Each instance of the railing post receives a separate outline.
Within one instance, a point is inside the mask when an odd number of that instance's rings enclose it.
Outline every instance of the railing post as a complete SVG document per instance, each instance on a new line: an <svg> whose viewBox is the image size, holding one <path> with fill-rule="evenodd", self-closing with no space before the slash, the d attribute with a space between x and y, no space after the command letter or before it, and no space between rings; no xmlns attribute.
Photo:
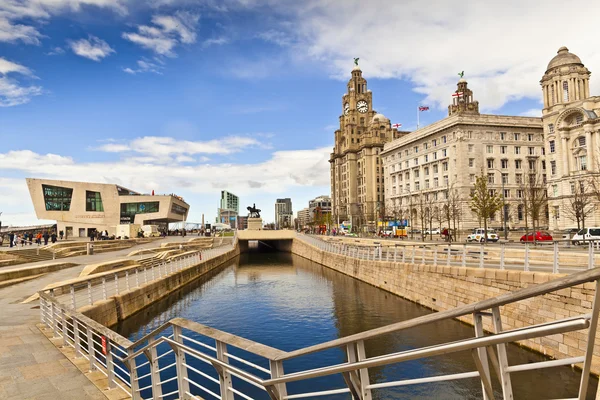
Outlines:
<svg viewBox="0 0 600 400"><path fill-rule="evenodd" d="M277 361L269 360L270 365L271 377L273 379L278 378L284 375L283 362L281 361ZM274 385L277 391L278 399L282 399L287 396L287 388L285 383Z"/></svg>
<svg viewBox="0 0 600 400"><path fill-rule="evenodd" d="M106 352L105 356L107 373L108 383L108 388L111 389L116 388L115 379L114 362L112 352L112 347L110 339L106 337Z"/></svg>
<svg viewBox="0 0 600 400"><path fill-rule="evenodd" d="M50 305L50 312L52 320L53 336L53 337L57 337L58 336L57 329L57 324L55 312L55 306L54 302L51 302Z"/></svg>
<svg viewBox="0 0 600 400"><path fill-rule="evenodd" d="M218 368L217 371L219 374L221 400L234 400L234 393L229 389L233 387L230 373L226 369ZM226 356L227 350L227 344L220 341L216 340L216 353L217 359L225 363L229 364L228 357Z"/></svg>
<svg viewBox="0 0 600 400"><path fill-rule="evenodd" d="M89 367L90 372L96 370L97 368L95 364L95 352L92 331L90 327L86 325L87 347L88 349Z"/></svg>
<svg viewBox="0 0 600 400"><path fill-rule="evenodd" d="M590 323L588 330L588 336L586 346L585 360L583 364L578 399L582 400L586 398L588 387L589 378L592 361L599 315L600 299L600 280L596 280L594 299L592 305L592 313Z"/></svg>
<svg viewBox="0 0 600 400"><path fill-rule="evenodd" d="M91 281L88 280L87 285L88 299L89 305L93 305L92 288Z"/></svg>
<svg viewBox="0 0 600 400"><path fill-rule="evenodd" d="M130 381L132 397L132 400L142 400L141 394L139 390L139 384L135 357L132 357L125 362L125 366L128 368L130 376ZM127 351L127 355L130 356L135 352L133 348L129 348Z"/></svg>
<svg viewBox="0 0 600 400"><path fill-rule="evenodd" d="M463 244L462 257L462 267L466 267L466 251L467 247L466 244Z"/></svg>
<svg viewBox="0 0 600 400"><path fill-rule="evenodd" d="M369 385L369 377L368 370L369 369L365 368L358 371L360 379L360 385L362 400L372 400L371 389L366 389ZM360 340L360 341L356 342L357 352L357 358L359 362L367 359L365 350L364 341Z"/></svg>
<svg viewBox="0 0 600 400"><path fill-rule="evenodd" d="M129 279L129 272L127 269L125 272L126 289L128 291L130 290Z"/></svg>
<svg viewBox="0 0 600 400"><path fill-rule="evenodd" d="M589 241L588 256L588 269L593 269L594 267L594 256L593 241Z"/></svg>
<svg viewBox="0 0 600 400"><path fill-rule="evenodd" d="M524 269L525 271L529 271L529 245L527 242L525 245L525 254Z"/></svg>
<svg viewBox="0 0 600 400"><path fill-rule="evenodd" d="M505 269L505 247L506 247L505 243L501 243L500 263L500 269L503 270Z"/></svg>
<svg viewBox="0 0 600 400"><path fill-rule="evenodd" d="M184 351L178 346L172 346L175 355L177 375L177 379L179 391L179 399L184 399L188 397L187 393L190 392L189 382L187 380L187 369L186 356ZM179 344L183 345L183 338L181 337L182 329L181 327L176 325L172 325L173 333L173 340Z"/></svg>
<svg viewBox="0 0 600 400"><path fill-rule="evenodd" d="M513 399L512 387L510 373L506 370L508 367L507 350L506 343L501 343L497 345L499 372L504 399ZM501 333L503 330L499 306L492 308L492 317L494 332L496 334Z"/></svg>
<svg viewBox="0 0 600 400"><path fill-rule="evenodd" d="M67 323L66 312L64 308L60 309L61 316L62 334L63 338L63 342L62 347L66 347L68 343L68 334Z"/></svg>
<svg viewBox="0 0 600 400"><path fill-rule="evenodd" d="M479 268L484 268L484 244L480 244L479 264Z"/></svg>
<svg viewBox="0 0 600 400"><path fill-rule="evenodd" d="M559 249L558 242L554 241L556 242L553 242L553 251L554 249L553 256L553 273L557 274L558 272L559 274Z"/></svg>
<svg viewBox="0 0 600 400"><path fill-rule="evenodd" d="M488 358L486 350L484 347L476 348L476 354L473 348L473 356L478 367L483 391L483 400L490 400L491 383ZM478 312L473 313L473 317L475 328L475 336L480 337L484 336L482 317L482 315Z"/></svg>
<svg viewBox="0 0 600 400"><path fill-rule="evenodd" d="M76 305L75 294L74 285L70 285L70 289L71 301L72 309L75 310L76 310Z"/></svg>
<svg viewBox="0 0 600 400"><path fill-rule="evenodd" d="M162 397L162 388L160 382L159 361L158 363L156 346L150 346L144 352L149 361L150 369L150 373L152 389L152 399L158 399ZM154 342L155 338L154 335L148 339L148 345Z"/></svg>
<svg viewBox="0 0 600 400"><path fill-rule="evenodd" d="M81 356L81 343L79 331L79 325L78 321L74 318L72 318L73 332L74 338L75 358L80 358Z"/></svg>

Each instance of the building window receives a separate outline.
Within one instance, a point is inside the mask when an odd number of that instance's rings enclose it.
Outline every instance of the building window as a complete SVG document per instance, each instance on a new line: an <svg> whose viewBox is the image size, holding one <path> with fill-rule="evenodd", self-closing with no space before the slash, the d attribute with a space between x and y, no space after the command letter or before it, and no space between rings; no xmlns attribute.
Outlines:
<svg viewBox="0 0 600 400"><path fill-rule="evenodd" d="M521 174L515 174L515 180L517 184L522 184L523 182L523 175Z"/></svg>
<svg viewBox="0 0 600 400"><path fill-rule="evenodd" d="M470 174L469 177L469 181L471 182L475 182L475 174Z"/></svg>
<svg viewBox="0 0 600 400"><path fill-rule="evenodd" d="M569 100L568 82L567 81L563 81L563 102L568 102Z"/></svg>
<svg viewBox="0 0 600 400"><path fill-rule="evenodd" d="M514 149L514 154L521 154L521 150L520 146L515 146Z"/></svg>
<svg viewBox="0 0 600 400"><path fill-rule="evenodd" d="M417 180L415 183L415 190L418 190L416 191L420 190L420 184Z"/></svg>
<svg viewBox="0 0 600 400"><path fill-rule="evenodd" d="M444 136L442 136L442 142L445 143L447 142L447 138L444 134Z"/></svg>
<svg viewBox="0 0 600 400"><path fill-rule="evenodd" d="M507 146L500 146L500 150L501 154L506 154L507 152Z"/></svg>
<svg viewBox="0 0 600 400"><path fill-rule="evenodd" d="M583 136L581 136L577 138L578 144L578 145L582 147L585 146L586 146L586 138Z"/></svg>
<svg viewBox="0 0 600 400"><path fill-rule="evenodd" d="M508 173L502 173L502 183L504 184L508 184L509 177Z"/></svg>
<svg viewBox="0 0 600 400"><path fill-rule="evenodd" d="M510 198L510 191L509 189L505 189L503 192L504 198Z"/></svg>
<svg viewBox="0 0 600 400"><path fill-rule="evenodd" d="M503 169L507 169L508 167L508 163L509 163L507 159L503 159L502 161L501 159L501 168Z"/></svg>
<svg viewBox="0 0 600 400"><path fill-rule="evenodd" d="M515 160L515 169L519 169L518 170L522 168L522 160Z"/></svg>
<svg viewBox="0 0 600 400"><path fill-rule="evenodd" d="M474 150L474 145L472 144L468 144L468 152L473 152Z"/></svg>
<svg viewBox="0 0 600 400"><path fill-rule="evenodd" d="M500 140L504 140L502 141L506 140L506 133L504 132L500 132Z"/></svg>
<svg viewBox="0 0 600 400"><path fill-rule="evenodd" d="M488 173L487 175L488 179L488 183L490 184L494 184L494 173Z"/></svg>
<svg viewBox="0 0 600 400"><path fill-rule="evenodd" d="M487 159L487 168L489 169L493 169L494 167L494 159Z"/></svg>
<svg viewBox="0 0 600 400"><path fill-rule="evenodd" d="M520 140L520 133L513 133L513 139L516 141Z"/></svg>
<svg viewBox="0 0 600 400"><path fill-rule="evenodd" d="M433 142L433 146L436 147L437 145L437 139L434 139Z"/></svg>
<svg viewBox="0 0 600 400"><path fill-rule="evenodd" d="M536 161L534 160L529 160L528 162L529 170L534 171L535 171L536 167Z"/></svg>
<svg viewBox="0 0 600 400"><path fill-rule="evenodd" d="M433 183L433 187L436 188L438 187L439 183L439 181L437 177L435 179L434 177Z"/></svg>
<svg viewBox="0 0 600 400"><path fill-rule="evenodd" d="M550 133L554 133L554 124L549 124L548 127L548 132Z"/></svg>
<svg viewBox="0 0 600 400"><path fill-rule="evenodd" d="M527 137L528 137L528 141L533 141L534 135L532 134L528 134Z"/></svg>
<svg viewBox="0 0 600 400"><path fill-rule="evenodd" d="M521 203L517 208L517 217L519 221L523 221L524 214L523 210L523 206Z"/></svg>
<svg viewBox="0 0 600 400"><path fill-rule="evenodd" d="M550 161L551 171L551 175L556 175L556 161Z"/></svg>
<svg viewBox="0 0 600 400"><path fill-rule="evenodd" d="M416 169L414 171L414 177L417 178L419 177L419 171L420 170Z"/></svg>
<svg viewBox="0 0 600 400"><path fill-rule="evenodd" d="M159 212L159 202L158 201L154 202L125 203L121 204L121 211L120 215L121 223L125 224L134 222L136 213L137 214L154 213Z"/></svg>
<svg viewBox="0 0 600 400"><path fill-rule="evenodd" d="M443 172L444 171L448 171L448 163L446 162L445 161L442 165Z"/></svg>
<svg viewBox="0 0 600 400"><path fill-rule="evenodd" d="M426 141L423 145L425 150L428 149L428 144Z"/></svg>
<svg viewBox="0 0 600 400"><path fill-rule="evenodd" d="M446 157L447 155L447 149L443 149L442 152L442 157Z"/></svg>
<svg viewBox="0 0 600 400"><path fill-rule="evenodd" d="M43 192L46 211L69 211L72 198L73 189L48 185L42 185Z"/></svg>
<svg viewBox="0 0 600 400"><path fill-rule="evenodd" d="M424 155L424 162L428 162L429 155L425 154L427 155Z"/></svg>
<svg viewBox="0 0 600 400"><path fill-rule="evenodd" d="M555 153L555 142L554 140L550 140L549 143L550 153Z"/></svg>
<svg viewBox="0 0 600 400"><path fill-rule="evenodd" d="M428 176L429 174L429 167L425 167L424 170L425 175Z"/></svg>
<svg viewBox="0 0 600 400"><path fill-rule="evenodd" d="M493 154L493 145L487 145L486 148L486 152L489 154Z"/></svg>
<svg viewBox="0 0 600 400"><path fill-rule="evenodd" d="M576 117L576 123L579 125L583 123L583 116L582 114L578 114Z"/></svg>
<svg viewBox="0 0 600 400"><path fill-rule="evenodd" d="M535 155L535 147L528 147L528 151L529 155Z"/></svg>
<svg viewBox="0 0 600 400"><path fill-rule="evenodd" d="M445 176L443 177L444 181L444 185L446 188L447 186L448 188L449 182L448 176Z"/></svg>
<svg viewBox="0 0 600 400"><path fill-rule="evenodd" d="M418 146L415 146L414 148L414 152L417 153L418 153L419 149Z"/></svg>
<svg viewBox="0 0 600 400"><path fill-rule="evenodd" d="M578 162L579 170L587 170L587 159L586 155L582 155L577 158Z"/></svg>
<svg viewBox="0 0 600 400"><path fill-rule="evenodd" d="M429 189L429 181L427 178L425 181L425 189Z"/></svg>
<svg viewBox="0 0 600 400"><path fill-rule="evenodd" d="M560 217L560 210L559 206L554 206L554 215L556 219L559 219Z"/></svg>
<svg viewBox="0 0 600 400"><path fill-rule="evenodd" d="M414 161L414 165L418 165L419 164L418 159L419 158L415 158Z"/></svg>
<svg viewBox="0 0 600 400"><path fill-rule="evenodd" d="M469 158L469 167L474 167L474 163L475 159L473 158Z"/></svg>
<svg viewBox="0 0 600 400"><path fill-rule="evenodd" d="M555 185L552 185L552 189L553 197L557 197L558 195L558 187L555 183Z"/></svg>
<svg viewBox="0 0 600 400"><path fill-rule="evenodd" d="M184 207L177 204L173 204L170 212L181 215L185 215L187 211L188 210Z"/></svg>
<svg viewBox="0 0 600 400"><path fill-rule="evenodd" d="M91 212L103 212L104 210L100 192L88 191L86 191L86 211Z"/></svg>

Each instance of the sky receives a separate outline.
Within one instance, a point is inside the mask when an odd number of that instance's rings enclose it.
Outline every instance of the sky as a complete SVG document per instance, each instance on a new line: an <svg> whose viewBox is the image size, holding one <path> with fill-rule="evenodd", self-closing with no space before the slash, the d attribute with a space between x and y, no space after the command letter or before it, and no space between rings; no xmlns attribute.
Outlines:
<svg viewBox="0 0 600 400"><path fill-rule="evenodd" d="M600 2L587 2L585 12L562 1L449 1L325 0L0 0L0 208L2 225L37 224L24 177L115 183L145 193L177 193L191 205L188 221L199 222L203 213L208 221L215 219L222 189L239 195L241 208L256 202L265 222L273 221L275 198L291 197L295 213L308 205L308 200L330 192L328 159L354 57L359 57L361 69L373 94L374 108L407 131L416 129L418 105L429 105L431 110L420 114L422 126L444 118L461 70L485 113L541 116L540 78L559 47L565 45L593 72L600 71L600 47L591 45L600 12ZM592 94L600 94L600 80L591 77Z"/></svg>

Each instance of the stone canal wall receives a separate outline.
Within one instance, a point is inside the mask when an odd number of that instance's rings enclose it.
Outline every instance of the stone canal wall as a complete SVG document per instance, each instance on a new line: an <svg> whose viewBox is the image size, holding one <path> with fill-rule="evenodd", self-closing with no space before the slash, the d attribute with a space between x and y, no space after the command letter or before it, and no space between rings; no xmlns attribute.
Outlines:
<svg viewBox="0 0 600 400"><path fill-rule="evenodd" d="M186 285L208 272L220 266L235 257L239 255L239 246L236 246L233 250L208 260L204 260L196 264L177 272L169 274L163 278L151 282L138 288L133 289L111 297L106 300L96 301L93 305L80 308L78 311L99 323L105 326L110 327L147 307Z"/></svg>
<svg viewBox="0 0 600 400"><path fill-rule="evenodd" d="M530 272L442 266L383 261L374 261L362 260L325 252L301 240L293 240L292 251L295 254L437 311L442 311L490 298L534 284L546 282L564 275L541 272ZM587 313L591 312L595 284L589 283L581 286L565 289L549 294L500 307L504 329L511 329ZM564 358L584 355L587 342L587 332L580 331L523 341L521 345L555 358ZM600 371L600 330L595 343L592 372L598 375ZM484 329L492 331L491 318L484 318ZM466 316L459 319L472 325L472 317Z"/></svg>

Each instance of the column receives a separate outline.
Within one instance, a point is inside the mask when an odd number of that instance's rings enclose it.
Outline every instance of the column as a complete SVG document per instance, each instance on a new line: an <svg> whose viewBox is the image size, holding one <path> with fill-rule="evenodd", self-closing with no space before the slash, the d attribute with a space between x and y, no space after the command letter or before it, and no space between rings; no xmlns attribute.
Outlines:
<svg viewBox="0 0 600 400"><path fill-rule="evenodd" d="M568 148L568 138L564 136L562 136L561 147L563 167L562 176L567 176L570 174L568 158L569 149Z"/></svg>
<svg viewBox="0 0 600 400"><path fill-rule="evenodd" d="M588 170L596 169L595 168L595 157L592 140L592 132L586 129L585 134L586 139L587 161L587 166Z"/></svg>

